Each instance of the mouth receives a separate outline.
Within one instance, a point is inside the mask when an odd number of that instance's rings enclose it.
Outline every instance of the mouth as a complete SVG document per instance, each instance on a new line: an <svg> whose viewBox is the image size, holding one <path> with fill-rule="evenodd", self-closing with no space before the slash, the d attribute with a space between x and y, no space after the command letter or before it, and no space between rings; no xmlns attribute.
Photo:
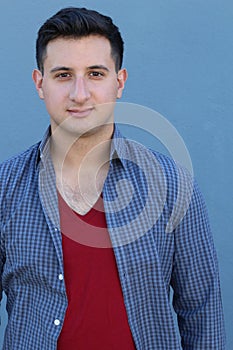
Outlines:
<svg viewBox="0 0 233 350"><path fill-rule="evenodd" d="M71 108L67 109L67 113L68 112L70 116L78 118L83 118L88 116L89 115L90 115L94 108L92 107L83 109L75 108Z"/></svg>

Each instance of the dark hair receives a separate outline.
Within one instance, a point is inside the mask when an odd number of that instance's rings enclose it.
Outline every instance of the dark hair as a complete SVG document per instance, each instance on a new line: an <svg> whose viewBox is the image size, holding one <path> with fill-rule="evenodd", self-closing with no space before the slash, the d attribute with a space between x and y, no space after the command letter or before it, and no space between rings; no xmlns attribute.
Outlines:
<svg viewBox="0 0 233 350"><path fill-rule="evenodd" d="M116 72L120 69L122 65L124 45L121 35L117 26L114 25L111 18L101 14L96 11L90 10L83 8L70 7L62 9L46 21L39 30L36 45L36 57L38 69L40 69L43 75L43 65L46 55L46 51L48 43L53 40L60 37L77 39L91 35L99 35L103 36L109 40L111 47L111 54L115 62Z"/></svg>

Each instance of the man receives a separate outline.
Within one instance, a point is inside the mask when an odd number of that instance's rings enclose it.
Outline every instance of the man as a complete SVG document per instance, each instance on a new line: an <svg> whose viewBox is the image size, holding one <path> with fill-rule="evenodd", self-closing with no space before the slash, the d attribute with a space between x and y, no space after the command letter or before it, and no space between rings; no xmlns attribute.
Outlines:
<svg viewBox="0 0 233 350"><path fill-rule="evenodd" d="M3 163L0 168L1 188L1 246L1 288L7 296L8 323L5 335L3 349L60 349L108 350L113 349L161 350L174 349L224 349L224 330L217 261L204 203L198 188L186 170L176 165L174 161L160 154L146 150L143 146L123 138L114 122L114 103L121 97L128 74L122 67L123 42L118 29L109 18L89 9L69 8L60 11L45 22L38 32L37 45L37 58L38 68L33 73L33 79L40 98L44 101L50 117L50 126L41 142L19 155ZM170 285L174 289L173 305L178 318L179 335L176 330L169 300Z"/></svg>

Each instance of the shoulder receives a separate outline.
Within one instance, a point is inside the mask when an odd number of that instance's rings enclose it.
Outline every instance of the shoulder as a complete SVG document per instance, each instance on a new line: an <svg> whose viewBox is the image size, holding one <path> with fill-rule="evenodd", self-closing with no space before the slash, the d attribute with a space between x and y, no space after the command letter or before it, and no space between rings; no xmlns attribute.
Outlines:
<svg viewBox="0 0 233 350"><path fill-rule="evenodd" d="M144 174L143 181L147 181L147 188L154 192L154 201L162 200L165 208L169 214L170 218L167 228L167 232L172 232L182 220L188 211L193 208L193 204L198 203L201 197L201 194L193 175L193 171L180 164L175 160L173 158L148 148L132 140L125 139L125 153L136 166L132 167L135 168L139 167ZM135 170L136 177L138 173L137 170Z"/></svg>
<svg viewBox="0 0 233 350"><path fill-rule="evenodd" d="M33 160L34 157L38 154L38 150L40 143L41 142L38 142L26 150L18 154L13 156L10 158L0 163L0 172L4 172L6 169L13 168L17 165L22 165L27 163Z"/></svg>
<svg viewBox="0 0 233 350"><path fill-rule="evenodd" d="M138 142L130 139L124 138L124 152L121 152L121 156L125 156L140 167L141 165L150 172L160 169L164 176L168 185L177 183L180 176L187 179L192 180L193 173L192 169L187 169L187 167L181 164L171 157L149 148Z"/></svg>
<svg viewBox="0 0 233 350"><path fill-rule="evenodd" d="M113 140L114 151L116 151L118 157L122 160L130 161L136 165L145 167L152 172L155 164L161 167L166 177L174 179L177 175L177 171L181 168L185 168L178 164L173 158L151 149L139 142L130 138L123 136L118 126L119 125L115 125Z"/></svg>
<svg viewBox="0 0 233 350"><path fill-rule="evenodd" d="M29 149L5 161L0 164L0 222L3 223L8 216L10 216L24 196L28 186L32 182L35 177L35 173L37 160L38 156L38 148L40 143L37 143L29 148Z"/></svg>
<svg viewBox="0 0 233 350"><path fill-rule="evenodd" d="M174 232L175 229L185 227L184 233L186 231L187 227L193 225L196 229L198 223L205 223L206 227L209 225L208 214L204 197L193 173L193 169L188 169L184 166L180 164L170 157L152 150L148 150L154 157L160 166L165 180L166 202L167 208L169 209L170 215L166 230L168 232Z"/></svg>
<svg viewBox="0 0 233 350"><path fill-rule="evenodd" d="M26 174L32 173L35 168L38 156L38 149L40 143L37 143L29 148L25 151L18 154L6 160L0 164L0 193L10 187L14 187L14 184L18 184L24 177L26 182Z"/></svg>

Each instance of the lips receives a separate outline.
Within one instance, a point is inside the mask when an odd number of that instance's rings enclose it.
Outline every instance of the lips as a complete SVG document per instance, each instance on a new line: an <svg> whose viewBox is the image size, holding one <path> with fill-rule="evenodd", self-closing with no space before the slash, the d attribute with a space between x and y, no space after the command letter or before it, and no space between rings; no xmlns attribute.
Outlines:
<svg viewBox="0 0 233 350"><path fill-rule="evenodd" d="M74 117L85 117L89 115L93 110L93 107L91 107L89 108L82 109L76 108L70 108L67 110L70 115Z"/></svg>

